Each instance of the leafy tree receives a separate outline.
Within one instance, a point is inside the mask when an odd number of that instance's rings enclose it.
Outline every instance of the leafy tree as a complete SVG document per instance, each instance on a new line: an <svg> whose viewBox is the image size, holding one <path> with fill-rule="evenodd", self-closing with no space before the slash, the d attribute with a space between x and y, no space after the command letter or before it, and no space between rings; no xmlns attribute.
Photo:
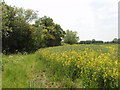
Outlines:
<svg viewBox="0 0 120 90"><path fill-rule="evenodd" d="M3 2L1 3L2 7L2 49L8 51L9 47L9 37L11 36L8 34L12 32L12 28L11 23L14 19L15 13L15 11L13 7L7 5Z"/></svg>
<svg viewBox="0 0 120 90"><path fill-rule="evenodd" d="M118 38L118 44L120 44L120 38Z"/></svg>
<svg viewBox="0 0 120 90"><path fill-rule="evenodd" d="M31 21L35 19L37 14L31 10L25 10L21 8L17 8L9 6L4 3L2 4L3 6L3 13L2 17L3 15L2 22L3 20L2 35L3 44L2 42L3 49L1 49L7 51L5 52L9 52L14 53L16 50L20 52L28 51L26 52L32 51L34 45L34 41L32 35L33 35L32 26L28 23Z"/></svg>
<svg viewBox="0 0 120 90"><path fill-rule="evenodd" d="M15 8L16 13L17 12L15 16L15 17L19 17L19 18L24 20L28 23L32 22L38 18L37 16L37 12L30 9L24 10L26 9L20 8Z"/></svg>
<svg viewBox="0 0 120 90"><path fill-rule="evenodd" d="M116 38L114 38L112 42L113 43L118 43L118 39Z"/></svg>
<svg viewBox="0 0 120 90"><path fill-rule="evenodd" d="M8 53L15 53L16 51L23 52L31 52L39 48L44 47L54 46L61 45L61 41L63 36L64 36L65 32L63 30L60 25L54 23L52 18L45 16L41 18L38 18L37 16L37 12L34 11L29 9L27 10L26 10L22 8L12 7L8 5L3 2L4 3L1 3L3 8L2 9L3 13L2 14L3 18L2 19L3 23L2 24L2 41L3 39L2 48L3 46L2 51L6 51ZM36 23L32 24L30 24L34 22Z"/></svg>
<svg viewBox="0 0 120 90"><path fill-rule="evenodd" d="M86 41L80 41L79 44L86 44Z"/></svg>
<svg viewBox="0 0 120 90"><path fill-rule="evenodd" d="M86 40L86 44L92 44L92 41L90 40Z"/></svg>
<svg viewBox="0 0 120 90"><path fill-rule="evenodd" d="M64 43L73 44L74 44L78 43L79 37L77 36L77 32L73 32L73 31L68 30L67 29L66 34L64 38L63 37Z"/></svg>
<svg viewBox="0 0 120 90"><path fill-rule="evenodd" d="M40 29L38 31L42 32L41 33L41 36L40 36L43 43L40 43L43 45L49 47L50 46L54 46L61 45L61 40L63 39L61 39L64 35L65 32L63 30L60 25L54 23L52 18L45 16L41 18L40 17L37 21L36 19L35 26L35 27Z"/></svg>
<svg viewBox="0 0 120 90"><path fill-rule="evenodd" d="M92 43L95 43L96 40L94 39L92 39Z"/></svg>
<svg viewBox="0 0 120 90"><path fill-rule="evenodd" d="M44 36L45 30L43 28L45 27L41 25L40 26L38 22L35 22L35 24L33 24L34 30L34 34L33 38L34 36L34 41L35 43L34 44L36 48L37 49L43 47L45 47Z"/></svg>

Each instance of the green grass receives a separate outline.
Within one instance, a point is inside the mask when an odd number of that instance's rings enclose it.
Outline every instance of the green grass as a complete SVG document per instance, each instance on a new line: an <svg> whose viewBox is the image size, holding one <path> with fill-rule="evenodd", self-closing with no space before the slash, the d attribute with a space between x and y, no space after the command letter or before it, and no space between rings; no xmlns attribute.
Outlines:
<svg viewBox="0 0 120 90"><path fill-rule="evenodd" d="M3 66L2 75L2 88L48 88L53 87L52 84L54 82L49 81L49 79L48 78L50 77L47 70L48 70L42 63L40 60L37 60L36 55L37 54L28 54L24 55L20 54L15 54L11 55L2 55L2 62ZM48 77L46 77L47 75Z"/></svg>
<svg viewBox="0 0 120 90"><path fill-rule="evenodd" d="M3 85L3 88L11 88L9 87L14 88L21 88L19 87L24 88L26 88L30 86L30 82L32 79L32 66L34 66L34 62L35 56L34 54L27 55L16 54L12 55L3 55L2 61L3 65L3 70L2 75L3 81L2 79L3 83L2 81Z"/></svg>
<svg viewBox="0 0 120 90"><path fill-rule="evenodd" d="M86 79L76 78L73 81L70 76L67 74L65 73L69 73L72 75L70 72L72 72L68 69L70 69L74 71L74 66L69 68L69 66L64 66L60 63L55 61L49 60L51 59L47 57L49 56L52 56L52 54L57 54L58 56L58 58L54 56L53 55L54 59L58 59L61 58L60 54L67 52L71 54L70 52L74 51L78 53L81 52L85 51L85 48L90 48L96 52L98 52L97 56L100 53L99 50L103 50L100 52L104 54L107 53L108 53L112 54L111 49L106 47L110 47L115 48L118 46L116 45L78 45L66 45L64 46L52 47L38 50L36 53L32 54L18 54L6 55L2 55L2 62L3 66L2 75L2 87L5 88L66 88L64 87L71 88L84 88L83 80L85 80ZM39 51L43 51L43 55L41 52ZM67 57L72 57L68 55L70 54L66 54L69 56ZM76 58L77 56L73 57ZM47 55L44 54L47 53ZM113 58L113 56L110 57ZM85 56L84 60L86 58ZM88 79L87 77L86 81ZM115 49L114 51L116 52ZM67 61L67 58L66 59ZM66 76L67 75L69 76Z"/></svg>

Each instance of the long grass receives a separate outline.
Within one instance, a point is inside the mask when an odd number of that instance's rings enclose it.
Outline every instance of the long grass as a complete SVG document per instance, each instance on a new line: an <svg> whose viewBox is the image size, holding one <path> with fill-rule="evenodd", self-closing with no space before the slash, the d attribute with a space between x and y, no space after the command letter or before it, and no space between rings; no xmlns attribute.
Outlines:
<svg viewBox="0 0 120 90"><path fill-rule="evenodd" d="M36 53L32 54L20 54L6 55L2 55L2 62L3 66L2 71L2 76L3 80L2 81L2 87L5 88L102 88L100 87L109 88L117 88L118 86L118 63L119 65L118 58L118 50L117 45L64 45L66 46L51 47L38 50Z"/></svg>
<svg viewBox="0 0 120 90"><path fill-rule="evenodd" d="M3 55L2 62L3 60L2 64L3 62L3 70L2 75L3 81L2 79L3 83L2 81L3 85L3 88L11 88L9 87L14 88L21 88L19 87L24 88L28 88L30 86L30 82L32 79L32 72L31 74L32 67L34 64L34 59L35 59L34 55L30 54L31 55L14 54L15 55Z"/></svg>

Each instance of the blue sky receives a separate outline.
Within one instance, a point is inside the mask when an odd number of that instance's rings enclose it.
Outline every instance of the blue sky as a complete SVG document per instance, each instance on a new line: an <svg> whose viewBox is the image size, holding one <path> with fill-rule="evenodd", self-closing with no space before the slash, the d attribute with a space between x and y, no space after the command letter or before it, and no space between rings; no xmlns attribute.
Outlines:
<svg viewBox="0 0 120 90"><path fill-rule="evenodd" d="M39 16L41 17L45 15L50 17L53 18L54 22L61 25L61 27L65 30L69 29L70 30L77 31L80 38L80 40L89 40L93 39L107 41L113 40L114 38L118 37L118 1L120 0L5 0L6 3L13 6L22 7L26 9L31 9L39 11Z"/></svg>

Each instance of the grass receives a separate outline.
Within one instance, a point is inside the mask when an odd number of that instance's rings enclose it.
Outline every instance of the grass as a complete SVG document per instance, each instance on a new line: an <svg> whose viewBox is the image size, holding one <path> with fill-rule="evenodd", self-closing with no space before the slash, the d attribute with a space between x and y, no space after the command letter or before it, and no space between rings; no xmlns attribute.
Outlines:
<svg viewBox="0 0 120 90"><path fill-rule="evenodd" d="M50 76L46 73L48 73L46 68L45 65L42 64L42 62L36 59L36 54L28 54L24 55L20 54L15 54L11 55L3 55L2 58L3 69L2 72L2 88L44 88L48 87L48 88L52 87L52 82L50 82L47 78L46 76L47 74L49 78Z"/></svg>
<svg viewBox="0 0 120 90"><path fill-rule="evenodd" d="M83 88L90 87L88 88L102 87L98 84L103 84L103 87L112 87L110 88L118 87L116 79L117 68L116 64L117 58L116 52L117 54L117 45L66 45L64 46L52 47L38 50L36 53L32 54L20 54L6 55L2 55L2 62L3 66L2 75L3 80L2 81L2 87L5 88L67 88ZM99 80L108 80L103 83ZM106 79L101 76L105 76L108 79ZM108 68L110 72L107 72L109 71L105 69ZM115 74L114 74L110 71L114 71ZM83 70L85 70L83 74L82 75ZM102 70L104 70L102 72L98 72ZM97 81L93 80L97 78ZM97 70L96 68L100 69L101 70ZM93 77L89 75L94 75ZM99 57L97 56L101 56L101 58ZM109 84L105 84L105 82L107 83ZM80 61L81 63L77 62ZM104 75L108 74L107 75L107 76Z"/></svg>
<svg viewBox="0 0 120 90"><path fill-rule="evenodd" d="M32 79L32 72L31 74L32 70L32 67L34 64L35 55L33 54L27 55L15 54L13 55L3 55L2 62L3 60L3 71L2 76L3 80L2 84L3 82L3 88L8 88L12 87L13 88L17 88L22 87L20 88L25 88L29 87L30 83L30 82Z"/></svg>

